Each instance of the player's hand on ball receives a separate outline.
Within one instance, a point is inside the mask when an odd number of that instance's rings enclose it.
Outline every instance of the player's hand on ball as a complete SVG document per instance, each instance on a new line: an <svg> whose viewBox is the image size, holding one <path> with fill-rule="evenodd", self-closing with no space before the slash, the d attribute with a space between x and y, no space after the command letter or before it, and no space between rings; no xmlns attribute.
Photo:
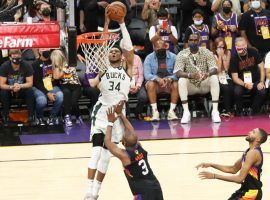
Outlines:
<svg viewBox="0 0 270 200"><path fill-rule="evenodd" d="M105 9L105 24L109 24L110 23L110 19L109 14L110 16L110 12L107 6Z"/></svg>
<svg viewBox="0 0 270 200"><path fill-rule="evenodd" d="M116 118L114 109L115 108L111 107L107 110L107 114L108 122L113 122L114 123L115 122L117 118Z"/></svg>
<svg viewBox="0 0 270 200"><path fill-rule="evenodd" d="M199 177L201 180L208 179L215 179L215 174L210 172L204 171L199 173Z"/></svg>
<svg viewBox="0 0 270 200"><path fill-rule="evenodd" d="M211 167L211 164L209 163L200 163L200 164L196 166L197 170L200 168L206 168Z"/></svg>
<svg viewBox="0 0 270 200"><path fill-rule="evenodd" d="M121 101L114 107L116 108L114 108L116 113L119 115L122 113L122 110L125 103L125 101Z"/></svg>

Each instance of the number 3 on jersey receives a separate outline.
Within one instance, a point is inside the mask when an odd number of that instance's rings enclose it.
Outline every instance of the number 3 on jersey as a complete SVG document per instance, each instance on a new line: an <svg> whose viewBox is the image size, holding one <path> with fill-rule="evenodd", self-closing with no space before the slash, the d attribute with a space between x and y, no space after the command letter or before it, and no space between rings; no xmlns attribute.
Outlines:
<svg viewBox="0 0 270 200"><path fill-rule="evenodd" d="M144 161L143 159L139 161L138 164L142 169L142 173L143 175L147 175L149 172L148 168L147 167L145 160Z"/></svg>
<svg viewBox="0 0 270 200"><path fill-rule="evenodd" d="M117 90L119 93L120 89L120 83L119 81L116 85L116 83L112 81L109 81L109 83L110 85L108 90L110 91Z"/></svg>

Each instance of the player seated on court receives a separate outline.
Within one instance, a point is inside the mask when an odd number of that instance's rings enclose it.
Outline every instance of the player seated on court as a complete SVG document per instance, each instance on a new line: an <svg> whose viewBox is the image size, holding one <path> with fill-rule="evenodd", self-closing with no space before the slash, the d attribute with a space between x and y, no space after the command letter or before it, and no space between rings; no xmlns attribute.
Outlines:
<svg viewBox="0 0 270 200"><path fill-rule="evenodd" d="M128 182L130 188L133 195L134 195L134 199L145 200L163 200L163 196L161 187L159 182L155 176L148 162L148 153L143 148L139 142L137 136L134 131L134 128L122 112L122 109L125 102L121 101L117 106L109 108L107 112L108 124L104 141L106 146L111 153L115 156L120 159L124 168L124 172ZM125 133L122 140L122 144L126 148L124 149L119 148L116 144L111 141L112 137L112 130L114 123L117 119L117 114L125 126Z"/></svg>
<svg viewBox="0 0 270 200"><path fill-rule="evenodd" d="M109 58L109 62L108 66L103 66L103 71L99 67L99 73L93 74L93 79L89 81L92 87L98 86L100 91L100 95L97 102L94 107L91 118L91 133L93 145L91 158L88 165L88 177L86 194L84 200L97 200L101 185L107 171L111 155L111 154L104 144L104 139L108 122L106 112L108 108L119 103L122 100L127 101L130 88L133 63L134 57L133 46L128 32L124 22L124 17L116 21L119 23L122 35L122 39L120 43L121 48L118 46L114 46L110 49L108 57ZM124 127L121 121L117 120L113 129L113 142L119 143L121 140L124 133ZM109 16L110 13L106 7L105 22L105 31L108 30L108 26L110 21ZM125 57L125 63L121 60L123 54ZM125 52L121 50L125 48Z"/></svg>

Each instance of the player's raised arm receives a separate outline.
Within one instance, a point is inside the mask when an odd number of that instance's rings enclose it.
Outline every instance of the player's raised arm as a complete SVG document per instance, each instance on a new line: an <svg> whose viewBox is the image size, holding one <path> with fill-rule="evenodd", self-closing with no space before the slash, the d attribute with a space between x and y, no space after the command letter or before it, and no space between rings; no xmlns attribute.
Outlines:
<svg viewBox="0 0 270 200"><path fill-rule="evenodd" d="M227 173L236 174L241 168L241 158L237 160L234 164L234 165L229 166L216 164L212 163L201 163L195 167L198 169L201 168L206 168L211 167L223 172Z"/></svg>
<svg viewBox="0 0 270 200"><path fill-rule="evenodd" d="M107 110L108 125L106 131L106 133L104 141L105 145L111 153L122 161L127 158L127 156L124 151L120 148L114 143L111 141L112 135L112 130L114 123L116 120L117 119L115 115L114 108L112 107Z"/></svg>
<svg viewBox="0 0 270 200"><path fill-rule="evenodd" d="M123 50L123 53L126 61L127 67L127 72L131 77L132 75L132 70L134 59L134 51L132 42L129 34L124 21L124 18L120 19L122 20L117 21L119 24L121 30L122 36L122 38L120 42L120 46Z"/></svg>
<svg viewBox="0 0 270 200"><path fill-rule="evenodd" d="M125 101L120 101L118 105L115 107L115 111L122 121L124 125L126 130L128 131L126 132L132 133L134 132L134 128L133 127L129 121L126 117L122 112L123 107L125 103Z"/></svg>

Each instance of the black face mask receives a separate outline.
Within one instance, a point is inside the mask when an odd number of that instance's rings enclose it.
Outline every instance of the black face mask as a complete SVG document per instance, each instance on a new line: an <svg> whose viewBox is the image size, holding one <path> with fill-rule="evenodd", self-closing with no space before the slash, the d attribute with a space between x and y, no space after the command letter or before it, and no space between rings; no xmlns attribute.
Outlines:
<svg viewBox="0 0 270 200"><path fill-rule="evenodd" d="M42 11L42 15L48 17L46 16L50 16L51 10L48 8L44 8Z"/></svg>
<svg viewBox="0 0 270 200"><path fill-rule="evenodd" d="M231 12L231 7L223 7L223 12L227 14Z"/></svg>
<svg viewBox="0 0 270 200"><path fill-rule="evenodd" d="M195 51L193 52L198 51L199 47L200 46L196 43L190 43L189 45L190 51Z"/></svg>
<svg viewBox="0 0 270 200"><path fill-rule="evenodd" d="M45 59L48 59L50 56L50 51L44 51L43 50L42 55Z"/></svg>
<svg viewBox="0 0 270 200"><path fill-rule="evenodd" d="M22 59L20 58L11 58L11 62L14 64L19 65Z"/></svg>
<svg viewBox="0 0 270 200"><path fill-rule="evenodd" d="M158 59L166 59L166 49L159 49L156 51L156 55Z"/></svg>

